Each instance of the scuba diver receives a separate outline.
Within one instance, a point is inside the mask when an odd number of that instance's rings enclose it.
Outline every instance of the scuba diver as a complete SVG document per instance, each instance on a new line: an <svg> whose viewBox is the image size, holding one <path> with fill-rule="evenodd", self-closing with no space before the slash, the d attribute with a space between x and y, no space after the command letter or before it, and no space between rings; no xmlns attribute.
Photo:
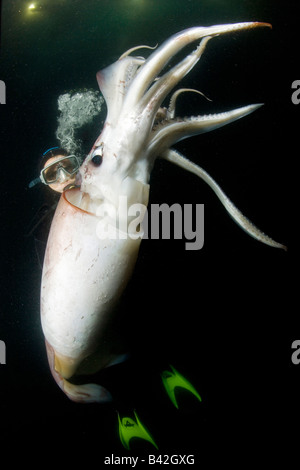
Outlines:
<svg viewBox="0 0 300 470"><path fill-rule="evenodd" d="M57 101L59 114L57 121L58 126L55 135L60 147L51 147L42 154L39 164L39 176L31 181L28 186L29 189L35 187L39 183L43 183L39 195L40 207L28 226L25 236L34 239L35 247L40 266L42 267L44 253L53 215L60 196L65 190L75 186L80 186L79 168L86 155L84 149L89 148L94 141L95 128L99 129L99 118L104 100L99 91L88 90L84 89L65 93L59 96ZM53 191L47 191L48 187ZM31 193L34 199L36 195ZM45 203L41 200L46 198ZM94 120L98 116L98 121Z"/></svg>
<svg viewBox="0 0 300 470"><path fill-rule="evenodd" d="M52 217L56 208L59 196L65 190L79 185L79 179L77 176L80 165L80 161L78 157L68 152L64 149L59 147L51 147L43 153L40 165L40 175L29 183L28 188L32 188L38 184L42 183L51 189L52 194L47 196L47 202L41 205L41 206L33 218L27 230L26 237L33 237L37 258L41 269L46 246L46 242L52 221Z"/></svg>
<svg viewBox="0 0 300 470"><path fill-rule="evenodd" d="M41 171L39 177L29 183L29 189L41 182L49 187L56 192L62 193L65 190L76 186L76 178L80 163L78 157L69 154L66 150L58 147L51 147L42 154Z"/></svg>

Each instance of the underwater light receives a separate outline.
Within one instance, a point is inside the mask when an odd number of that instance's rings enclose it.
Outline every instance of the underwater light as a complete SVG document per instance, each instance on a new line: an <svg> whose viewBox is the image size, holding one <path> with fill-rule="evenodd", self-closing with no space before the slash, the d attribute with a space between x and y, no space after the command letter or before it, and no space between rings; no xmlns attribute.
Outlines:
<svg viewBox="0 0 300 470"><path fill-rule="evenodd" d="M28 8L30 10L32 10L36 8L35 4L33 3L29 5Z"/></svg>

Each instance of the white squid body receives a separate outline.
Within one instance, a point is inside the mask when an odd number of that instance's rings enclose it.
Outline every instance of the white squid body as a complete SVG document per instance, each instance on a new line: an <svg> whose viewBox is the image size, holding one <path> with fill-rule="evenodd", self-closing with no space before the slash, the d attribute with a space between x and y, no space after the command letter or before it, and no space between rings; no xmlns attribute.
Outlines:
<svg viewBox="0 0 300 470"><path fill-rule="evenodd" d="M74 384L71 379L76 375L95 372L117 360L109 328L116 304L131 277L138 254L141 238L130 233L130 221L125 210L119 208L120 198L126 198L128 208L135 204L147 206L149 191L149 176L156 157L164 158L196 174L209 184L234 220L252 236L263 242L276 247L283 247L258 230L229 200L218 185L203 169L186 159L170 147L181 139L215 129L249 114L261 105L252 105L219 114L181 119L175 117L175 104L178 94L186 89L176 91L171 98L169 108L161 108L161 104L168 94L199 60L210 38L224 33L269 25L255 22L190 28L174 35L153 52L147 59L129 56L136 48L127 51L118 61L97 74L98 83L107 105L107 116L103 130L80 169L82 187L67 191L62 195L55 214L49 236L43 269L41 295L41 318L51 370L56 381L71 400L82 402L104 402L111 399L109 392L101 386L94 384ZM195 50L161 76L159 74L171 58L188 44L203 38ZM100 235L100 226L105 233L112 229L115 213L121 228L105 238Z"/></svg>

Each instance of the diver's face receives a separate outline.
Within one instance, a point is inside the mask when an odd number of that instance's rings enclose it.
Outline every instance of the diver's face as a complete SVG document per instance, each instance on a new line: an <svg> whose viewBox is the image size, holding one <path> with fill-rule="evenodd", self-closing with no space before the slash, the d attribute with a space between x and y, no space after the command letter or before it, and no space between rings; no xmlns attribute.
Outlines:
<svg viewBox="0 0 300 470"><path fill-rule="evenodd" d="M70 175L65 172L62 167L57 169L57 174L58 180L53 183L49 184L48 186L55 191L58 192L62 193L66 188L66 187L70 185L75 184L76 174ZM56 156L49 158L46 162L44 166L44 168L49 165L64 157L64 155L56 155Z"/></svg>

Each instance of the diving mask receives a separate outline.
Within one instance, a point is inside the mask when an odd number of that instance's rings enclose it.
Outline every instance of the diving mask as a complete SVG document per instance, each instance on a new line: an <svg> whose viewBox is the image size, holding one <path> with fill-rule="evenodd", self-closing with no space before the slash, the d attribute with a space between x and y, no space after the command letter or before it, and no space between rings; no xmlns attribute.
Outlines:
<svg viewBox="0 0 300 470"><path fill-rule="evenodd" d="M69 156L64 156L49 164L44 167L41 171L40 175L40 179L44 184L49 185L55 183L61 179L62 172L66 177L66 179L73 175L78 171L80 164L78 158L74 155L67 155Z"/></svg>

